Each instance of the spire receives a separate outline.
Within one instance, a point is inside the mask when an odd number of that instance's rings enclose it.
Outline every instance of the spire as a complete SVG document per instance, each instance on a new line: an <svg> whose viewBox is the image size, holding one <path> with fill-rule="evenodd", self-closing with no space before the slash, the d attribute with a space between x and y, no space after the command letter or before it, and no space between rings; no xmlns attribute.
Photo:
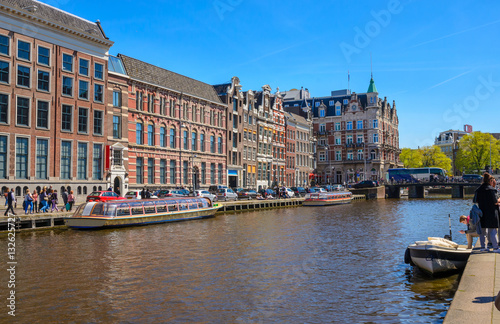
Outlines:
<svg viewBox="0 0 500 324"><path fill-rule="evenodd" d="M367 91L367 93L378 92L374 82L373 77L372 60L371 54L370 52L371 74L371 78L369 87Z"/></svg>

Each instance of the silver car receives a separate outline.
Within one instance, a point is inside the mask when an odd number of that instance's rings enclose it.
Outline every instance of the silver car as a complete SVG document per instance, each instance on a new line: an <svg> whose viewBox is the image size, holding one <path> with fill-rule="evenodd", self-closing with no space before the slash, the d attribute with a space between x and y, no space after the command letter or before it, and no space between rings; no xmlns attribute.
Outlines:
<svg viewBox="0 0 500 324"><path fill-rule="evenodd" d="M217 201L217 195L213 194L206 190L196 190L191 193L190 192L190 196L199 197L205 197L210 199L212 203L215 201Z"/></svg>
<svg viewBox="0 0 500 324"><path fill-rule="evenodd" d="M222 189L218 189L217 195L217 199L222 201L235 200L235 201L238 200L238 196L232 189L228 188L220 188Z"/></svg>

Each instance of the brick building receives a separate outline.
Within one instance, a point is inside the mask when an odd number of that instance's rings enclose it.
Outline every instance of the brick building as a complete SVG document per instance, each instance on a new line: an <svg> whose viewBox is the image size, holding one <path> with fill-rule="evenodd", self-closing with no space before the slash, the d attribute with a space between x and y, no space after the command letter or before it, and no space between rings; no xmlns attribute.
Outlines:
<svg viewBox="0 0 500 324"><path fill-rule="evenodd" d="M290 112L285 112L286 128L286 186L291 187L304 187L309 186L309 176L314 170L313 146L314 147L312 132L312 119Z"/></svg>
<svg viewBox="0 0 500 324"><path fill-rule="evenodd" d="M22 1L2 0L0 4L0 19L3 23L0 28L0 177L5 186L16 188L16 195L22 195L27 188L32 190L47 185L52 185L56 189L63 187L74 189L76 194L86 194L92 190L106 187L103 169L103 157L108 135L106 124L107 54L113 42L108 39L98 22L94 23L39 2L27 0Z"/></svg>

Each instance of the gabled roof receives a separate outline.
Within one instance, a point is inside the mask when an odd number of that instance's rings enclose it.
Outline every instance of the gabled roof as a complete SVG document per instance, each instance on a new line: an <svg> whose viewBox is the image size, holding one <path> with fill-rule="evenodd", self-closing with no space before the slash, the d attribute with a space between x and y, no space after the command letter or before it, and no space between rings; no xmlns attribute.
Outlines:
<svg viewBox="0 0 500 324"><path fill-rule="evenodd" d="M36 17L37 19L41 19L40 22L48 24L54 24L66 27L74 31L102 40L108 40L99 23L89 21L77 16L38 1L32 0L0 0L0 6L2 9L21 13L29 17Z"/></svg>
<svg viewBox="0 0 500 324"><path fill-rule="evenodd" d="M122 61L128 76L134 79L176 91L185 94L208 100L213 102L222 104L216 91L213 86L208 84L176 73L153 65L119 53L118 55Z"/></svg>

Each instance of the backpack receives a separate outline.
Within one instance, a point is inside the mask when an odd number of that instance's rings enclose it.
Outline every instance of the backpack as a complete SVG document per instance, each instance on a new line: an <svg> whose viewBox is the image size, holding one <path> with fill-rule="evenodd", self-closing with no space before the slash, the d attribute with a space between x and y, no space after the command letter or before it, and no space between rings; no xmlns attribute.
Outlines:
<svg viewBox="0 0 500 324"><path fill-rule="evenodd" d="M470 225L473 225L469 228L472 229L476 228L475 229L478 234L481 234L481 229L480 220L483 215L483 214L480 208L475 204L474 204L471 209L470 212L469 217L470 215Z"/></svg>

